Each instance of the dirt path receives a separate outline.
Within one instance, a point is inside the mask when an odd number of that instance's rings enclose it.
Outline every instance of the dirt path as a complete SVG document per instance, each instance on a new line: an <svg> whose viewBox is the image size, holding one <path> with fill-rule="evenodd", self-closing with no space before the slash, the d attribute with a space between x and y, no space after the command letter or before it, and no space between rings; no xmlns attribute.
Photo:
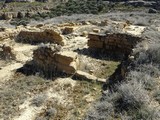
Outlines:
<svg viewBox="0 0 160 120"><path fill-rule="evenodd" d="M37 46L29 45L22 44L18 43L14 43L16 44L13 47L13 49L16 55L16 61L9 61L9 63L5 66L1 67L0 72L0 82L3 82L10 79L13 74L14 74L15 70L19 69L19 68L23 67L24 64L28 61L32 59L32 56L33 50L37 48Z"/></svg>
<svg viewBox="0 0 160 120"><path fill-rule="evenodd" d="M14 69L15 70L22 67L24 65L21 63L12 63L9 65L1 68L0 73L0 82L5 82L3 81L9 80L14 73Z"/></svg>

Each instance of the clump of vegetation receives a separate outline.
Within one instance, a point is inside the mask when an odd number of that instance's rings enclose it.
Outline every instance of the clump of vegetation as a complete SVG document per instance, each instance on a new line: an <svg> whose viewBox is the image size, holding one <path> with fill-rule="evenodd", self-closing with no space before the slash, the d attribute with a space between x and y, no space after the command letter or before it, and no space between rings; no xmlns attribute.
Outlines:
<svg viewBox="0 0 160 120"><path fill-rule="evenodd" d="M69 0L66 4L57 6L54 10L53 8L51 13L55 14L57 16L64 15L79 14L85 13L87 14L91 13L94 14L98 14L99 12L103 12L105 8L105 6L101 0L98 3L97 0L90 0L82 1L78 0L80 1Z"/></svg>
<svg viewBox="0 0 160 120"><path fill-rule="evenodd" d="M30 21L30 19L26 17L24 18L19 18L21 19L18 18L14 19L9 23L12 25L13 25L17 26L22 25L26 26Z"/></svg>
<svg viewBox="0 0 160 120"><path fill-rule="evenodd" d="M35 96L31 102L31 104L37 106L35 107L40 107L45 101L47 98L48 97L44 94L40 94L40 95Z"/></svg>
<svg viewBox="0 0 160 120"><path fill-rule="evenodd" d="M100 101L99 101L94 105L92 107L88 112L86 118L85 116L85 120L98 120L105 119L110 120L115 118L113 117L115 113L114 111L114 107L112 103L110 101L102 100ZM113 99L109 96L107 96L107 97Z"/></svg>
<svg viewBox="0 0 160 120"><path fill-rule="evenodd" d="M143 88L142 84L134 81L131 81L127 83L123 83L119 86L118 87L118 92L120 95L120 97L117 102L119 102L118 105L119 108L122 109L126 109L132 111L130 110L134 111L134 109L139 109L143 107L148 104L149 104L150 98L148 95L148 94Z"/></svg>
<svg viewBox="0 0 160 120"><path fill-rule="evenodd" d="M35 119L36 120L51 120L55 119L55 117L57 113L57 112L56 108L52 107L51 107L49 108L48 108L44 111L41 113L41 117L39 114Z"/></svg>
<svg viewBox="0 0 160 120"><path fill-rule="evenodd" d="M148 90L154 90L156 88L158 81L157 82L156 78L153 78L155 77L151 75L151 72L150 74L144 71L131 71L127 77L128 80L131 80L137 82L142 83L145 89Z"/></svg>
<svg viewBox="0 0 160 120"><path fill-rule="evenodd" d="M154 96L154 97L160 104L160 90L156 90L153 96Z"/></svg>

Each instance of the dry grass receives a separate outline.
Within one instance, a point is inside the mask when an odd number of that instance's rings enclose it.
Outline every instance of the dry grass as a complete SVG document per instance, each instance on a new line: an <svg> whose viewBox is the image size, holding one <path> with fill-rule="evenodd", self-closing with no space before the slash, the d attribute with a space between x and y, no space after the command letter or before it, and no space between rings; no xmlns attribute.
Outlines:
<svg viewBox="0 0 160 120"><path fill-rule="evenodd" d="M63 120L74 119L81 120L86 113L87 110L91 103L95 101L100 98L101 92L101 85L100 83L92 82L80 81L76 81L76 83L74 87L71 87L71 84L64 84L63 89L64 90L57 89L59 88L54 88L54 89L59 91L60 92L59 95L62 91L66 91L64 102L59 103L57 100L57 102L52 98L47 100L45 104L46 107L45 108L40 114L37 114L36 120L42 119L47 120ZM51 113L55 114L52 116L48 115L48 110L51 110L49 109L53 109L55 110ZM66 102L67 104L63 103ZM69 102L70 100L71 102L71 103ZM70 103L67 103L68 102Z"/></svg>
<svg viewBox="0 0 160 120"><path fill-rule="evenodd" d="M79 57L80 61L80 70L90 73L94 75L99 78L103 78L106 79L114 73L117 68L117 67L120 63L119 61L109 60L110 59L105 60L105 58L101 59L99 59L83 56L85 55L82 55Z"/></svg>
<svg viewBox="0 0 160 120"><path fill-rule="evenodd" d="M15 76L17 77L7 82L3 85L1 86L0 91L0 110L0 118L8 119L8 120L12 118L13 116L18 115L19 111L19 105L23 104L26 99L32 95L37 94L42 91L45 90L50 83L39 77L35 76L31 76L27 77L22 75L18 76Z"/></svg>

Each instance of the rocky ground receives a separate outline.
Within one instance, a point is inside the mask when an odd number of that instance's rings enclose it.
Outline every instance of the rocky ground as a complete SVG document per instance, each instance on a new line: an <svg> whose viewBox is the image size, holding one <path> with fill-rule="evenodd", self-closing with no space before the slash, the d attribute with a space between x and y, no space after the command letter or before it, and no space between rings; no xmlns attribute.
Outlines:
<svg viewBox="0 0 160 120"><path fill-rule="evenodd" d="M18 26L16 27L8 25L5 23L1 25L0 40L0 82L0 118L3 120L43 120L41 119L69 120L73 119L80 120L85 117L90 107L101 97L103 84L112 76L119 65L124 58L120 54L115 57L114 55L103 51L97 55L95 50L90 50L87 44L89 39L87 35L91 32L95 34L104 34L111 32L126 34L130 34L134 36L147 38L147 32L153 29L159 33L159 14L137 13L138 12L119 13L110 13L99 15L82 15L62 16L40 22L32 22L27 26ZM62 45L60 51L63 53L67 52L76 54L75 58L73 54L60 54L65 58L71 58L78 59L79 62L76 61L77 67L69 66L60 70L60 75L56 74L51 71L52 77L46 77L41 71L40 67L35 73L33 65L35 49L48 47L56 45L48 39L50 39L53 34L53 41L57 39L57 43ZM148 39L141 45L147 48L147 44L157 42ZM74 74L66 71L71 67L75 69ZM20 33L25 31L25 35L19 38L25 38L18 40ZM42 55L42 60L48 62L48 56L45 60ZM40 38L46 38L50 41L44 41ZM24 40L27 35L29 42ZM52 31L47 31L48 35L44 31L48 29ZM68 59L62 63L66 65ZM54 40L55 35L59 36ZM156 101L155 106L159 105ZM36 41L40 39L40 43ZM80 76L76 76L77 73ZM80 72L75 72L76 71L82 71ZM66 72L70 75L64 73Z"/></svg>

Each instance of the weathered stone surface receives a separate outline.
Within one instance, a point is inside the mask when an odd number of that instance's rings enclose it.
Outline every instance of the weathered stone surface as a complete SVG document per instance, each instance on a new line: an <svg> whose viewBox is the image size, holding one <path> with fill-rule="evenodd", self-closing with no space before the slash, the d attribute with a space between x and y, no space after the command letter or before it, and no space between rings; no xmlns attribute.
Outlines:
<svg viewBox="0 0 160 120"><path fill-rule="evenodd" d="M59 63L56 64L56 65L58 69L59 70L68 74L74 74L76 72L77 68L76 62L72 62L68 65L66 65Z"/></svg>
<svg viewBox="0 0 160 120"><path fill-rule="evenodd" d="M91 33L87 36L89 37L88 44L88 46L91 48L98 48L102 49L109 50L116 52L121 52L129 54L131 52L133 48L137 43L138 42L142 41L142 39L138 37L134 36L128 34L116 33L111 34L111 33L105 35L101 34Z"/></svg>
<svg viewBox="0 0 160 120"><path fill-rule="evenodd" d="M103 48L103 42L101 41L89 40L88 42L88 46L92 48Z"/></svg>
<svg viewBox="0 0 160 120"><path fill-rule="evenodd" d="M55 54L55 58L56 64L58 69L66 73L70 74L74 74L78 68L79 64L77 56L77 53L69 51L63 51L65 52L60 52Z"/></svg>
<svg viewBox="0 0 160 120"><path fill-rule="evenodd" d="M88 32L87 31L83 31L82 33L82 37L83 35L84 37L88 36Z"/></svg>
<svg viewBox="0 0 160 120"><path fill-rule="evenodd" d="M75 76L81 78L81 79L92 80L100 82L106 82L106 79L102 79L95 77L95 76L85 72L78 70L77 72L76 70Z"/></svg>
<svg viewBox="0 0 160 120"><path fill-rule="evenodd" d="M64 45L65 43L64 37L58 32L54 30L50 29L47 29L43 31L21 31L17 37L17 40L21 42L32 43L41 43L41 42L45 43L47 42L56 43L60 45Z"/></svg>
<svg viewBox="0 0 160 120"><path fill-rule="evenodd" d="M99 35L98 34L90 33L88 35L89 40L95 40L99 41L100 39L99 40Z"/></svg>
<svg viewBox="0 0 160 120"><path fill-rule="evenodd" d="M100 32L100 29L93 29L93 32L98 33Z"/></svg>
<svg viewBox="0 0 160 120"><path fill-rule="evenodd" d="M79 61L77 57L77 53L75 53L71 51L59 52L59 50L53 46L53 49L52 46L48 46L46 47L41 47L34 51L33 56L34 54L33 59L35 63L38 68L43 68L41 69L45 68L45 71L49 70L50 71L54 71L55 69L55 68L60 71L63 72L64 72L68 74L74 74L77 70L79 65Z"/></svg>
<svg viewBox="0 0 160 120"><path fill-rule="evenodd" d="M56 54L55 55L55 59L56 61L65 65L69 65L69 64L77 59L77 53L69 51L63 51L65 52L60 52Z"/></svg>

